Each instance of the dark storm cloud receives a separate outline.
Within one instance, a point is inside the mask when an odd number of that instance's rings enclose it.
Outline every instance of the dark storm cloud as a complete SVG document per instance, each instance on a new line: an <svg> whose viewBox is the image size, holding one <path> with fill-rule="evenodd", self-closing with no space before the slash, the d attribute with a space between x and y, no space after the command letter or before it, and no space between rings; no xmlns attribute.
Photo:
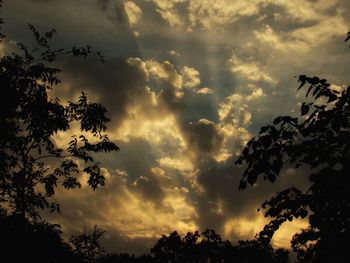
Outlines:
<svg viewBox="0 0 350 263"><path fill-rule="evenodd" d="M45 215L50 219L62 223L64 230L71 234L72 232L81 230L84 226L82 223L92 226L98 222L102 222L106 220L108 216L107 214L109 207L118 206L118 199L114 198L117 193L123 194L124 192L126 180L126 175L120 171L116 171L110 174L105 171L102 171L107 181L106 187L97 189L96 191L92 191L86 184L86 175L81 174L79 178L83 185L81 189L77 191L68 191L62 188L58 189L57 199L61 207L61 213L59 217L55 214L46 212Z"/></svg>
<svg viewBox="0 0 350 263"><path fill-rule="evenodd" d="M114 153L102 156L101 157L103 160L103 165L109 169L113 170L118 169L126 171L129 176L131 183L135 180L140 176L149 174L150 168L158 166L156 161L157 157L156 154L147 140L140 138L132 138L127 142L119 140L115 142L120 147L121 151Z"/></svg>
<svg viewBox="0 0 350 263"><path fill-rule="evenodd" d="M123 25L127 29L128 25L127 17L124 10L123 5L123 1L102 0L101 0L95 0L101 9L101 10L105 12L105 13L112 22Z"/></svg>
<svg viewBox="0 0 350 263"><path fill-rule="evenodd" d="M260 203L259 194L255 191L252 197L248 192L238 192L238 182L243 169L239 169L232 167L225 167L219 166L215 167L213 162L211 168L205 168L198 174L198 181L205 190L205 195L197 197L198 206L197 207L198 211L201 216L198 219L198 224L202 230L207 227L215 229L222 233L225 222L232 217L238 217L256 210ZM255 217L252 213L250 217ZM246 199L249 196L249 201Z"/></svg>
<svg viewBox="0 0 350 263"><path fill-rule="evenodd" d="M82 91L92 94L92 100L96 97L108 110L108 114L112 121L109 126L112 129L118 128L127 118L133 118L128 110L133 107L141 108L145 118L157 118L171 114L180 115L185 107L182 96L178 96L178 92L182 90L181 77L172 64L166 61L162 63L156 62L156 70L164 71L167 76L163 79L153 76L150 69L146 68L145 62L138 58L131 58L127 60L123 58L109 58L105 64L92 57L87 60L81 60L70 57L59 61L59 65L63 70L62 76L64 85L70 87L57 95L70 99L76 96ZM152 105L153 95L156 96L157 105ZM147 86L150 85L150 90Z"/></svg>
<svg viewBox="0 0 350 263"><path fill-rule="evenodd" d="M165 196L165 195L158 182L153 178L152 177L140 176L141 177L137 178L133 184L133 190L134 190L136 194L140 196L142 200L154 202L153 203L158 206L161 205L162 201Z"/></svg>
<svg viewBox="0 0 350 263"><path fill-rule="evenodd" d="M105 4L96 0L89 0L65 1L61 0L53 1L30 1L12 0L3 2L3 16L5 23L3 29L9 38L29 45L33 39L32 34L25 26L30 23L37 27L39 31L44 32L54 28L58 31L58 35L54 41L53 46L59 48L63 47L68 48L75 46L89 45L98 50L103 51L103 55L107 58L117 56L121 57L138 56L140 55L138 46L133 32L126 20L126 15L121 1L105 1Z"/></svg>
<svg viewBox="0 0 350 263"><path fill-rule="evenodd" d="M112 125L119 125L124 119L127 113L126 108L130 100L135 96L147 96L146 91L144 88L146 81L146 77L145 73L135 66L128 64L126 60L121 58L109 59L106 63L102 63L94 59L83 61L72 58L61 61L64 72L64 83L70 87L70 94L64 93L69 98L71 98L79 92L84 90L88 93L97 94L101 103L105 105L112 120Z"/></svg>
<svg viewBox="0 0 350 263"><path fill-rule="evenodd" d="M297 172L290 168L285 168L277 181L273 184L259 179L256 185L249 187L243 191L238 191L239 182L244 168L233 165L235 158L227 160L225 165L217 163L214 160L209 163L205 163L198 174L198 181L204 189L205 194L193 197L197 203L197 211L200 215L197 221L199 229L212 228L223 234L225 231L224 226L231 218L245 218L253 220L260 214L264 213L256 211L264 201L274 196L276 192L291 187L291 180L294 186L304 191L309 187L308 176L310 172L306 167ZM235 241L246 238L250 238L249 233L245 236L241 236L235 235L229 237Z"/></svg>
<svg viewBox="0 0 350 263"><path fill-rule="evenodd" d="M214 123L206 119L202 119L195 123L183 124L182 130L186 139L187 139L188 147L199 156L207 154L214 154L221 148L221 144L223 139L219 132Z"/></svg>
<svg viewBox="0 0 350 263"><path fill-rule="evenodd" d="M100 7L103 11L107 11L110 6L112 2L111 0L96 0L96 1ZM120 6L119 2L117 2L119 5Z"/></svg>

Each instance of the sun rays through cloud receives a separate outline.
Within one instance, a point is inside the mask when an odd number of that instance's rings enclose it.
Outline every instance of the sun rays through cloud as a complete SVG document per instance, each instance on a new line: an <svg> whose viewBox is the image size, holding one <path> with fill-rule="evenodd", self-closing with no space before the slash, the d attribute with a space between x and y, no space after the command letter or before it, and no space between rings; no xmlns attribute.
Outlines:
<svg viewBox="0 0 350 263"><path fill-rule="evenodd" d="M346 1L308 0L289 1L275 0L234 1L224 0L88 0L68 1L32 0L28 1L12 0L3 3L4 30L8 37L23 42L30 42L30 34L23 29L27 22L34 23L41 31L53 26L58 32L58 44L64 45L88 43L103 53L106 63L100 64L94 58L78 61L68 58L57 61L64 70L62 74L63 83L55 94L68 100L76 99L82 89L107 107L110 120L108 128L108 137L120 147L121 151L100 159L106 178L106 187L93 192L84 186L84 174L80 175L82 190L70 192L60 189L56 198L62 205L62 215L44 214L53 222L59 222L67 233L76 233L82 225L98 225L110 232L104 241L107 248L112 241L122 246L128 244L134 253L142 253L163 234L177 230L181 233L212 228L232 241L252 238L261 230L268 219L256 211L262 203L297 177L296 185L304 187L308 179L289 170L283 171L281 180L272 185L261 182L246 191L237 191L242 169L235 166L234 162L246 142L266 123L270 123L274 116L295 113L300 98L295 95L297 84L295 76L301 74L319 75L338 85L349 82L349 73L344 65L349 58L336 63L347 51L342 41L348 29L350 8ZM275 247L290 247L290 235L306 225L304 221L296 221L278 231L273 241ZM79 127L72 126L68 133L55 135L56 145L62 144L76 134ZM0 45L0 54L10 52L13 47L9 41Z"/></svg>

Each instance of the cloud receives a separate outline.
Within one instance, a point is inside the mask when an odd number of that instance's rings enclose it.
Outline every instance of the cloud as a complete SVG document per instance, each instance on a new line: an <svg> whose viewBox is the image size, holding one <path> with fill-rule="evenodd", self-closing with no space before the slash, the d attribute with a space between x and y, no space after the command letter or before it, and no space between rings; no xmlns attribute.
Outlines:
<svg viewBox="0 0 350 263"><path fill-rule="evenodd" d="M249 103L260 98L264 96L263 89L255 87L250 94L246 96L236 93L229 96L223 101L219 104L218 114L221 121L229 119L236 125L245 127L250 124L251 118L251 114L249 111Z"/></svg>
<svg viewBox="0 0 350 263"><path fill-rule="evenodd" d="M226 161L231 157L237 155L241 149L242 145L243 145L248 141L251 136L251 134L248 130L252 120L252 115L249 104L252 99L259 98L263 92L258 89L253 91L249 96L243 96L237 93L235 93L227 97L219 104L218 113L219 119L219 123L217 124L218 130L223 137L222 146L219 150L214 157L218 162L222 162Z"/></svg>
<svg viewBox="0 0 350 263"><path fill-rule="evenodd" d="M123 179L118 181L123 190L110 195L112 200L106 201L106 207L99 205L100 209L107 210L113 207L112 212L107 212L114 223L99 216L89 209L80 208L80 217L84 217L87 225L98 224L111 230L118 237L132 243L130 240L146 240L153 241L160 235L176 229L183 232L213 227L225 234L225 226L229 220L240 218L241 214L257 207L263 194L256 196L256 201L248 203L240 209L236 207L237 203L230 204L229 202L235 194L230 192L236 181L232 175L240 173L230 168L223 168L220 163L224 164L233 158L250 135L247 129L251 122L251 114L248 109L251 104L264 97L263 89L253 84L248 85L250 91L246 96L236 93L229 96L219 104L218 113L220 118L217 123L203 118L189 124L179 121L178 117L181 112L165 106L170 102L164 99L163 94L165 90L174 93L184 88L185 72L177 70L173 64L168 61L161 62L154 60L143 61L139 58L129 58L118 71L119 74L129 72L139 77L130 79L129 86L117 92L125 92L124 113L122 120L111 135L112 139L126 143L122 148L133 142L136 138L144 140L155 153L152 160L138 172L134 171L132 176L127 172L118 171ZM247 236L252 231L240 232L227 234L234 240ZM69 233L79 227L62 220L62 224ZM172 99L182 100L186 94L179 97L173 96ZM188 67L188 72L198 72L199 79L199 72ZM217 170L207 169L212 166L217 166ZM68 205L70 211L78 208ZM118 203L112 203L114 198L119 199ZM60 202L68 204L68 199ZM117 216L118 212L126 217ZM178 172L180 177L173 176ZM90 90L96 92L96 87ZM71 217L65 214L66 219ZM145 171L148 165L149 170Z"/></svg>
<svg viewBox="0 0 350 263"><path fill-rule="evenodd" d="M156 10L164 20L168 22L171 27L179 27L183 25L183 22L178 13L176 9L176 6L185 2L185 0L148 0L146 1L151 1L155 3L157 7Z"/></svg>
<svg viewBox="0 0 350 263"><path fill-rule="evenodd" d="M152 140L151 137L157 140L151 133L155 129L165 126L174 128L176 125L176 116L181 108L181 98L183 97L184 79L186 80L186 87L191 87L198 82L198 72L191 68L186 67L184 73L179 73L169 61L159 62L155 60L149 60L143 61L139 58L130 58L126 60L122 59L109 60L106 64L97 63L94 60L83 63L74 59L62 60L61 64L66 70L63 77L65 85L64 93L60 91L56 94L68 100L75 98L79 95L80 91L76 87L83 87L91 99L102 101L107 108L112 121L112 125L111 129L116 131L112 138L124 140L128 140L126 136L139 137L146 136L147 139ZM176 132L169 131L168 136L172 133L175 138ZM139 125L139 129L135 128Z"/></svg>
<svg viewBox="0 0 350 263"><path fill-rule="evenodd" d="M200 84L200 75L199 71L193 68L186 66L184 66L181 72L183 76L183 80L184 82L183 86L186 88L194 88Z"/></svg>
<svg viewBox="0 0 350 263"><path fill-rule="evenodd" d="M151 76L157 79L170 81L169 82L173 85L174 88L178 89L182 89L183 81L183 80L182 76L178 73L173 64L172 64L168 61L164 61L163 63L153 60L146 60L146 65L150 75Z"/></svg>
<svg viewBox="0 0 350 263"><path fill-rule="evenodd" d="M124 1L124 6L126 14L127 15L130 26L134 26L138 23L142 16L142 11L138 5L131 1L126 1L125 3Z"/></svg>
<svg viewBox="0 0 350 263"><path fill-rule="evenodd" d="M306 1L302 0L297 0L292 2L288 1L278 0L271 0L267 2L271 3L270 4L282 7L285 9L286 13L294 19L301 21L313 20L318 21L322 21L322 15L325 15L324 12L337 5L340 1L335 1L331 2L326 0Z"/></svg>
<svg viewBox="0 0 350 263"><path fill-rule="evenodd" d="M253 236L260 232L263 228L269 221L262 215L259 215L259 216L251 218L248 217L244 217L229 219L224 223L224 235L236 239L239 237L244 240L249 239Z"/></svg>
<svg viewBox="0 0 350 263"><path fill-rule="evenodd" d="M108 110L109 115L112 120L112 125L118 127L123 121L127 117L129 104L135 101L142 100L150 104L152 103L152 92L146 89L145 85L148 76L142 67L142 64L132 63L123 59L118 59L110 60L104 64L97 61L92 58L88 61L83 61L72 58L61 60L61 67L65 69L62 79L64 84L67 87L63 94L59 89L57 95L68 100L75 98L80 94L81 90L85 91L91 99L95 98L99 101L102 101Z"/></svg>
<svg viewBox="0 0 350 263"><path fill-rule="evenodd" d="M90 226L97 225L101 228L113 230L107 234L107 239L112 239L119 238L128 242L133 243L129 240L141 239L150 239L153 243L161 234L170 232L176 229L183 231L193 231L197 228L192 220L195 216L195 211L192 206L187 200L188 191L184 188L170 187L163 187L151 177L140 176L136 181L132 183L125 172L118 170L111 173L104 168L103 172L106 179L106 186L93 192L85 183L80 190L69 191L60 188L57 197L57 201L61 204L62 214L60 217L56 217L52 214L45 215L54 222L58 222L63 226L63 230L68 234L83 228L84 225ZM86 175L82 174L81 180L86 180Z"/></svg>
<svg viewBox="0 0 350 263"><path fill-rule="evenodd" d="M167 21L170 25L170 26L174 27L178 27L182 25L183 24L182 21L179 16L174 13L170 10L157 9L157 10L160 14L163 19Z"/></svg>
<svg viewBox="0 0 350 263"><path fill-rule="evenodd" d="M244 167L238 167L233 165L235 157L228 162L222 163L214 161L203 163L197 176L197 179L205 194L194 196L197 203L197 211L200 216L196 221L200 228L204 228L208 226L216 230L226 238L234 241L251 238L261 230L263 226L271 218L264 218L263 213L256 210L260 207L264 200L268 199L273 196L275 192L284 189L289 186L292 178L295 186L302 190L306 190L308 186L307 179L308 170L301 170L297 172L293 169L286 168L282 172L278 180L273 184L266 183L261 180L253 187L249 188L244 191L237 191L239 180ZM306 222L301 220L297 220L291 224L287 224L281 227L281 232L277 231L273 241L274 245L279 246L289 245L287 241L282 239L285 234L287 238L291 237L292 232L305 226Z"/></svg>
<svg viewBox="0 0 350 263"><path fill-rule="evenodd" d="M231 72L235 74L239 77L247 80L256 82L259 81L264 81L269 83L270 84L275 85L277 84L277 80L272 77L264 68L265 67L261 65L257 62L253 61L249 61L247 62L242 60L234 55L229 59L229 64Z"/></svg>
<svg viewBox="0 0 350 263"><path fill-rule="evenodd" d="M298 40L306 43L312 46L318 45L330 40L331 39L336 36L344 36L344 32L348 31L348 26L342 17L334 17L321 21L317 24L309 27L301 28L297 29L290 33L292 37Z"/></svg>
<svg viewBox="0 0 350 263"><path fill-rule="evenodd" d="M246 100L249 101L255 100L261 97L265 96L265 95L262 88L257 88L253 90L251 94L246 97Z"/></svg>
<svg viewBox="0 0 350 263"><path fill-rule="evenodd" d="M262 213L257 216L252 218L250 217L240 217L227 220L224 225L223 235L227 238L229 238L237 240L237 238L245 240L250 238L260 232L263 228L269 221L269 219L264 217ZM308 224L307 224L306 220L296 219L291 222L287 222L281 226L279 230L275 234L272 239L272 245L276 248L287 248L291 249L291 241L294 234L301 231L301 229L306 228Z"/></svg>
<svg viewBox="0 0 350 263"><path fill-rule="evenodd" d="M148 0L146 1L151 1L155 3L159 8L167 10L170 9L174 8L177 4L185 2L185 0Z"/></svg>
<svg viewBox="0 0 350 263"><path fill-rule="evenodd" d="M198 94L204 95L208 94L212 94L213 92L210 88L206 87L202 87L204 88L197 89L196 92Z"/></svg>
<svg viewBox="0 0 350 263"><path fill-rule="evenodd" d="M282 52L292 52L296 50L304 53L309 51L316 46L326 42L337 36L343 36L347 29L347 25L343 18L341 16L337 17L333 17L322 20L312 24L308 26L301 27L285 32L277 32L270 26L267 24L263 30L255 30L254 34L257 40L261 43L269 46L270 48L278 50Z"/></svg>
<svg viewBox="0 0 350 263"><path fill-rule="evenodd" d="M161 167L169 167L178 170L182 172L191 172L194 168L192 163L186 158L178 158L166 157L162 157L164 158L160 158L158 161Z"/></svg>
<svg viewBox="0 0 350 263"><path fill-rule="evenodd" d="M201 119L194 123L185 124L182 129L184 133L187 143L189 150L194 152L197 155L208 154L212 154L218 151L221 146L222 138L217 128L213 122L206 119Z"/></svg>
<svg viewBox="0 0 350 263"><path fill-rule="evenodd" d="M221 0L215 1L205 0L203 1L190 1L189 8L189 19L191 22L191 26L199 26L203 27L207 29L219 29L226 25L234 22L245 16L251 16L258 13L259 9L258 4L261 1L234 1L234 2L227 0Z"/></svg>
<svg viewBox="0 0 350 263"><path fill-rule="evenodd" d="M296 174L288 168L274 185L261 182L245 191L236 191L243 168L234 166L234 161L246 142L277 115L295 114L299 98L294 95L297 84L295 77L300 74L319 75L330 80L339 86L349 82L348 69L348 48L343 42L349 25L348 8L343 1L313 0L284 1L280 0L254 1L140 0L114 1L110 0L46 1L28 1L13 0L4 2L3 13L5 19L4 30L10 38L30 44L31 34L21 27L30 21L41 30L55 27L60 35L52 44L56 47L91 44L95 50L101 50L108 63L101 64L91 57L84 61L70 58L60 59L56 65L64 70L60 76L63 82L53 94L59 96L62 101L76 99L82 89L86 91L89 98L102 103L108 109L109 125L108 136L122 148L120 152L97 157L104 167L107 183L106 187L95 192L85 186L78 191L59 191L56 199L62 204L61 215L46 215L53 222L59 222L67 234L74 233L86 226L98 225L107 230L104 241L106 248L135 253L145 252L163 234L176 230L182 232L200 230L210 227L234 241L243 238L252 238L264 223L262 216L255 209L274 193L289 186L291 182L300 187L305 187L308 170ZM62 144L78 133L78 127L72 126L70 132L55 135L56 143ZM287 236L303 224L298 222L295 227L290 226L288 231L282 228L280 233ZM276 236L275 246L284 246L288 243L285 238Z"/></svg>
<svg viewBox="0 0 350 263"><path fill-rule="evenodd" d="M258 31L254 31L255 36L257 40L261 42L262 44L266 44L270 46L271 48L278 49L282 51L290 51L294 48L304 48L305 50L305 46L302 45L302 43L294 41L294 44L293 42L282 39L281 40L281 36L276 33L269 25L266 25L264 30ZM300 43L299 45L298 47L298 43Z"/></svg>
<svg viewBox="0 0 350 263"><path fill-rule="evenodd" d="M162 203L164 197L164 193L160 187L157 181L144 176L140 176L133 182L134 192L139 195L141 200L151 200L154 204L159 205Z"/></svg>
<svg viewBox="0 0 350 263"><path fill-rule="evenodd" d="M181 56L181 54L180 54L174 50L170 50L169 53L170 55L175 56Z"/></svg>
<svg viewBox="0 0 350 263"><path fill-rule="evenodd" d="M5 54L5 50L6 48L4 44L3 43L2 41L0 44L0 55L2 58Z"/></svg>

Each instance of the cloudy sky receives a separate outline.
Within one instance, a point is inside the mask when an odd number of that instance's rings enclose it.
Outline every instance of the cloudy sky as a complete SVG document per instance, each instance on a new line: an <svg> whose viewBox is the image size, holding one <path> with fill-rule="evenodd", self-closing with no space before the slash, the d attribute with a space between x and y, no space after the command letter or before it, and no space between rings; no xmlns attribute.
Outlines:
<svg viewBox="0 0 350 263"><path fill-rule="evenodd" d="M259 127L272 121L275 116L283 114L297 115L302 95L296 93L297 81L295 77L301 74L320 76L337 85L349 84L349 49L343 41L350 28L349 22L350 2L346 0L249 0L4 0L2 13L5 23L2 29L9 39L0 47L0 53L5 54L15 48L16 41L31 45L32 37L25 24L31 23L44 33L53 27L59 32L52 45L58 47L89 45L103 53L106 63L102 64L92 57L84 60L67 57L58 62L63 71L60 76L64 83L55 89L55 95L67 100L76 99L82 90L87 92L90 99L99 101L107 107L111 121L109 125L109 137L121 148L119 152L99 157L107 182L106 187L95 191L86 186L86 175L81 175L82 189L74 191L59 190L56 200L61 204L61 215L47 214L50 221L60 223L65 233L77 233L96 224L107 231L102 242L109 251L146 252L160 236L176 230L181 233L212 228L231 241L253 237L263 226L266 221L256 208L277 191L292 185L306 189L305 172L286 168L276 184L260 182L244 191L237 191L242 169L233 165L237 155L249 138L259 131ZM298 221L284 226L277 233L273 241L276 247L288 247L290 237L306 223ZM77 131L73 125L68 134L57 134L54 139L58 145L64 145Z"/></svg>

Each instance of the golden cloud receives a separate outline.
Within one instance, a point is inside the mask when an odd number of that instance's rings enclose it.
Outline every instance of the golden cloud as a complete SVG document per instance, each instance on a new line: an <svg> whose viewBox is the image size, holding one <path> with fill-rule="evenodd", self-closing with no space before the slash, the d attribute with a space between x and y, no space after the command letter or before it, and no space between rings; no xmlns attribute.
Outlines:
<svg viewBox="0 0 350 263"><path fill-rule="evenodd" d="M192 26L201 26L207 29L220 29L224 25L231 24L239 19L244 16L251 16L258 13L259 9L258 3L262 1L257 0L247 1L218 0L214 1L208 0L198 1L192 0L189 4L189 12L188 16Z"/></svg>
<svg viewBox="0 0 350 263"><path fill-rule="evenodd" d="M277 80L272 77L266 70L264 66L261 65L257 62L252 61L247 62L243 61L236 56L234 54L229 60L228 62L230 67L231 72L235 74L239 77L247 80L256 82L257 81L264 81L272 85L276 85L277 84Z"/></svg>
<svg viewBox="0 0 350 263"><path fill-rule="evenodd" d="M184 66L181 72L183 76L183 80L184 82L183 86L186 88L194 88L200 84L200 75L199 71L194 68L188 67L189 66Z"/></svg>
<svg viewBox="0 0 350 263"><path fill-rule="evenodd" d="M138 23L142 16L142 11L138 5L131 1L126 1L124 4L124 8L127 16L128 18L129 24L130 26L134 26Z"/></svg>
<svg viewBox="0 0 350 263"><path fill-rule="evenodd" d="M208 94L212 94L213 92L213 90L207 87L204 87L197 89L196 92L198 94L204 95Z"/></svg>

